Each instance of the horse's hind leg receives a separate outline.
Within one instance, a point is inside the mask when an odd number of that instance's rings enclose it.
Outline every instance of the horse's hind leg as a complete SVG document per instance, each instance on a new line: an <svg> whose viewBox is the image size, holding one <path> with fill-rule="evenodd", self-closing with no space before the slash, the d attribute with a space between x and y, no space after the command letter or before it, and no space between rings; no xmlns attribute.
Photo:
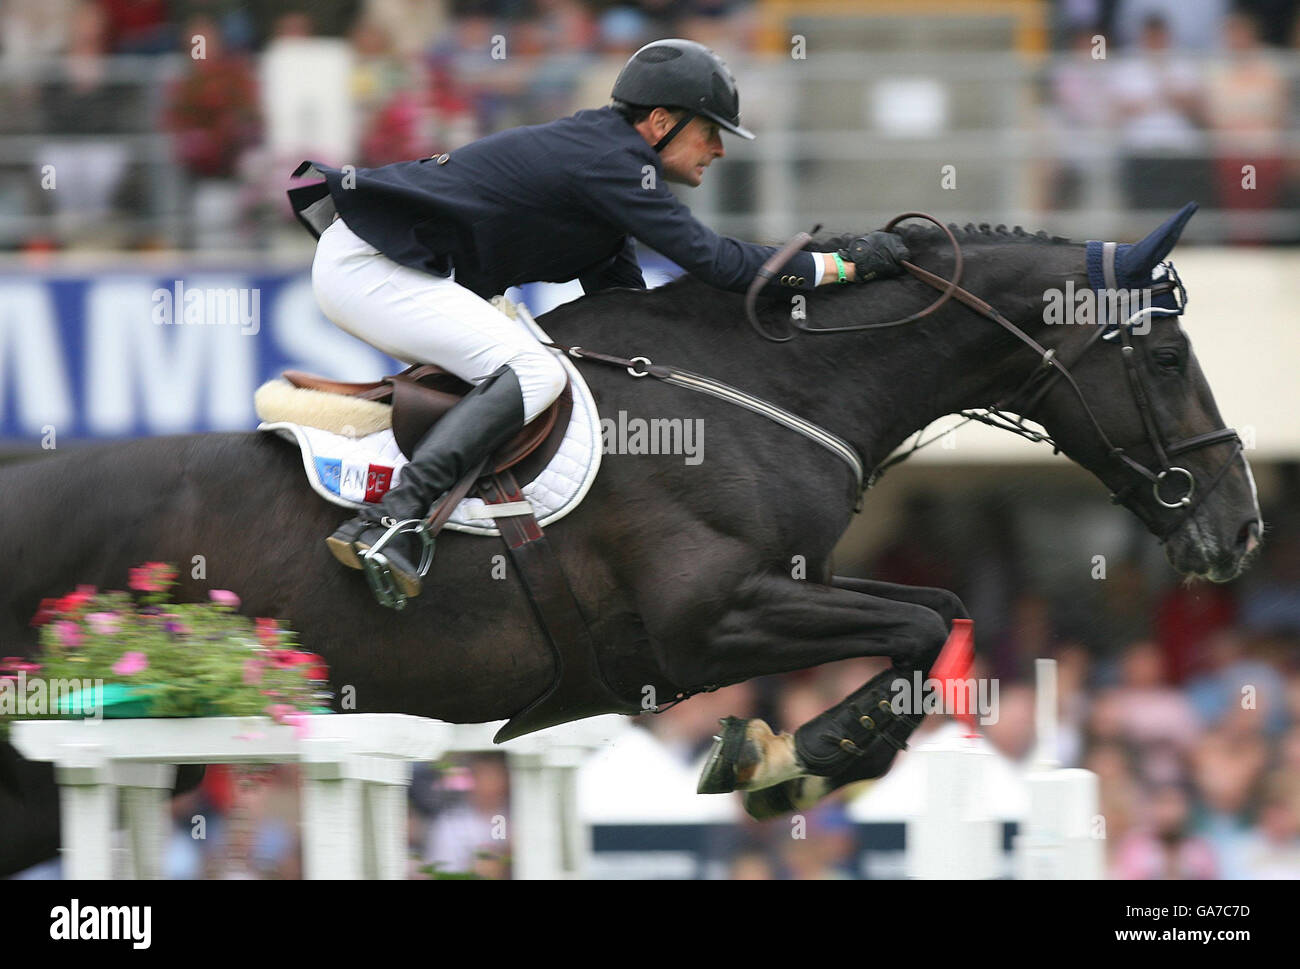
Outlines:
<svg viewBox="0 0 1300 969"><path fill-rule="evenodd" d="M57 856L60 842L58 794L52 764L25 761L8 742L0 742L0 877L11 875Z"/></svg>
<svg viewBox="0 0 1300 969"><path fill-rule="evenodd" d="M29 761L21 757L11 744L0 740L0 878L6 877L58 856L61 838L59 793L52 764ZM179 794L193 790L201 783L205 770L204 765L182 765L178 767L174 793Z"/></svg>
<svg viewBox="0 0 1300 969"><path fill-rule="evenodd" d="M731 683L756 676L807 668L842 659L871 655L888 656L894 663L888 679L928 669L948 635L950 622L930 605L883 597L860 591L797 581L778 575L755 576L710 631L704 654L680 658L679 682ZM845 749L826 751L814 731L774 735L763 721L728 719L701 777L700 793L720 793L732 790L760 790L809 774L830 777L848 768L855 755ZM854 730L841 724L867 698L856 694L826 714L835 729ZM872 681L869 692L887 697L888 683Z"/></svg>

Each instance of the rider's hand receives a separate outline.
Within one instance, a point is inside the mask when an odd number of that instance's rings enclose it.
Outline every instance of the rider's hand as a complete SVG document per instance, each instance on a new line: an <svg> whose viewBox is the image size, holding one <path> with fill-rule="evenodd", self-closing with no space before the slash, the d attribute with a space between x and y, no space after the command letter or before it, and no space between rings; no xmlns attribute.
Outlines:
<svg viewBox="0 0 1300 969"><path fill-rule="evenodd" d="M874 279L900 275L903 271L901 262L909 258L910 252L897 234L883 231L877 231L854 239L847 249L838 251L841 258L855 265L855 282L868 282Z"/></svg>

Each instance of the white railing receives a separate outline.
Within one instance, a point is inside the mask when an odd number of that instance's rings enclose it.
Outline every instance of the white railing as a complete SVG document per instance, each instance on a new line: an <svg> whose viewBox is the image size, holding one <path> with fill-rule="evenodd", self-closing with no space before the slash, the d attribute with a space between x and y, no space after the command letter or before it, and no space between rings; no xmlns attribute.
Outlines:
<svg viewBox="0 0 1300 969"><path fill-rule="evenodd" d="M309 879L400 879L406 877L407 796L413 762L437 760L451 752L504 751L510 773L512 874L517 879L568 879L584 877L591 848L591 829L578 814L576 770L589 755L608 741L609 723L585 721L530 734L497 747L491 740L501 723L461 725L397 714L346 714L305 717L301 731L263 717L170 719L20 721L13 724L12 743L26 759L54 763L60 791L63 870L65 879L112 878L115 808L121 790L129 872L136 878L162 878L164 845L171 832L169 805L177 764L298 763L302 770L302 829L304 876Z"/></svg>

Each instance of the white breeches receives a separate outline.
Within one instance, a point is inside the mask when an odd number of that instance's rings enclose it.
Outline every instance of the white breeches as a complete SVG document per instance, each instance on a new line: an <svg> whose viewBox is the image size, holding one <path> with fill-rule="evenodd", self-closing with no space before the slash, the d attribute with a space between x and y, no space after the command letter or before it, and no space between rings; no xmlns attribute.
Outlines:
<svg viewBox="0 0 1300 969"><path fill-rule="evenodd" d="M566 373L548 349L485 300L453 280L399 265L382 254L337 219L321 234L312 268L313 291L321 311L338 327L388 355L407 363L434 363L473 385L506 364L515 372L522 391L525 419L531 422L557 398L566 383Z"/></svg>

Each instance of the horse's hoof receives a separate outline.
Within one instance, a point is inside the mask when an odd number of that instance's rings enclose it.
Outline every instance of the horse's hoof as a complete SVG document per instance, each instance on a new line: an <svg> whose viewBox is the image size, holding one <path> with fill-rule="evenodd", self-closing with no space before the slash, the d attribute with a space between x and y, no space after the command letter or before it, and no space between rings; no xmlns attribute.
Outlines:
<svg viewBox="0 0 1300 969"><path fill-rule="evenodd" d="M751 818L758 821L764 821L793 812L797 808L792 799L793 791L804 779L800 778L771 787L744 793L744 809Z"/></svg>
<svg viewBox="0 0 1300 969"><path fill-rule="evenodd" d="M721 720L724 729L721 735L716 737L702 772L697 789L698 794L711 794L728 793L736 790L737 778L736 767L739 754L746 744L747 720L727 716Z"/></svg>
<svg viewBox="0 0 1300 969"><path fill-rule="evenodd" d="M807 810L816 804L831 789L827 779L815 776L805 776L789 780L774 786L744 793L744 809L753 820L764 821L796 811Z"/></svg>

